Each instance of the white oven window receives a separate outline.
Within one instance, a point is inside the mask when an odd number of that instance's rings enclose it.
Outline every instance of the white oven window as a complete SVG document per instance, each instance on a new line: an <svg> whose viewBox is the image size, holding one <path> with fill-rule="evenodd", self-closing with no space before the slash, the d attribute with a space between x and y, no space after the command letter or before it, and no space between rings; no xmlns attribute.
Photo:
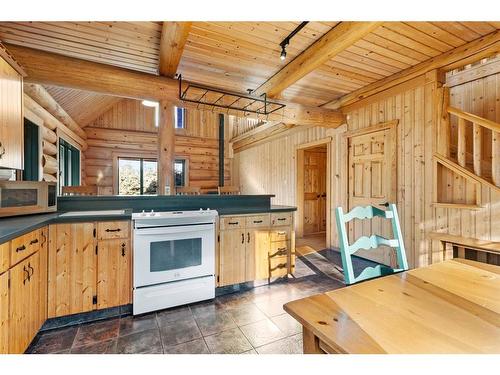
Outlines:
<svg viewBox="0 0 500 375"><path fill-rule="evenodd" d="M188 239L182 239L150 242L150 272L160 272L169 271L196 266L200 266L202 263L202 238L192 238Z"/></svg>

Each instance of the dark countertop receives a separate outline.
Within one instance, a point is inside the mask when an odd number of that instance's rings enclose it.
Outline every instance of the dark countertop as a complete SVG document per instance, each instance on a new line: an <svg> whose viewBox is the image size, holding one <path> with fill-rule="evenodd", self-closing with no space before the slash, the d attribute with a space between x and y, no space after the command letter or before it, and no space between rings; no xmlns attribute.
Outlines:
<svg viewBox="0 0 500 375"><path fill-rule="evenodd" d="M125 220L131 220L133 209L125 209L124 215L94 215L90 216L86 215L79 216L63 217L59 216L64 212L57 212L51 213L20 216L5 218L0 218L0 244L47 225L57 223L100 221ZM288 206L274 205L269 208L250 208L246 207L240 208L236 207L232 208L227 207L218 209L219 215L227 215L276 212L282 212L295 211L297 207Z"/></svg>

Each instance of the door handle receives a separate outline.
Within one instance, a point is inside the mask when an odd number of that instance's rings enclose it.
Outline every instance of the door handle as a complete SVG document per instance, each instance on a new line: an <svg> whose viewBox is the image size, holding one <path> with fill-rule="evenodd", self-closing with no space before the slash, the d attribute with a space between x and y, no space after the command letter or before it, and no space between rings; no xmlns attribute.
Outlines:
<svg viewBox="0 0 500 375"><path fill-rule="evenodd" d="M320 196L324 198L326 197L326 193L324 193Z"/></svg>
<svg viewBox="0 0 500 375"><path fill-rule="evenodd" d="M23 266L23 270L26 274L26 276L23 280L23 284L24 286L26 282L29 278L29 270L26 269L26 265Z"/></svg>
<svg viewBox="0 0 500 375"><path fill-rule="evenodd" d="M28 264L28 268L31 269L31 272L28 277L28 280L29 282L34 273L34 269L30 264L29 262Z"/></svg>
<svg viewBox="0 0 500 375"><path fill-rule="evenodd" d="M125 257L125 245L126 247L125 243L122 243L121 248L121 253L122 257Z"/></svg>
<svg viewBox="0 0 500 375"><path fill-rule="evenodd" d="M247 232L247 243L250 243L250 234L251 233Z"/></svg>
<svg viewBox="0 0 500 375"><path fill-rule="evenodd" d="M241 243L244 244L244 233L241 233L242 240Z"/></svg>
<svg viewBox="0 0 500 375"><path fill-rule="evenodd" d="M383 202L385 203L379 204L382 206L389 207L389 202Z"/></svg>

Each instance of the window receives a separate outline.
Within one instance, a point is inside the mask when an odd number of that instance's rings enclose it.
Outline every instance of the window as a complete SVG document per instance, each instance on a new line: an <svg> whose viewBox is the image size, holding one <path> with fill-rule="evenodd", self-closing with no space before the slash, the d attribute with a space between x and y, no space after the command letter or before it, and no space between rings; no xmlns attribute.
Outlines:
<svg viewBox="0 0 500 375"><path fill-rule="evenodd" d="M38 181L39 179L39 127L30 121L24 118L24 169L22 172L24 182L25 181Z"/></svg>
<svg viewBox="0 0 500 375"><path fill-rule="evenodd" d="M119 158L118 161L119 176L118 174L119 195L152 195L157 194L157 162L155 159L133 158Z"/></svg>
<svg viewBox="0 0 500 375"><path fill-rule="evenodd" d="M186 160L184 159L176 159L174 163L175 182L175 186L185 186L186 184Z"/></svg>
<svg viewBox="0 0 500 375"><path fill-rule="evenodd" d="M65 139L59 138L59 185L61 190L63 186L76 186L80 185L80 151L76 148L64 140Z"/></svg>
<svg viewBox="0 0 500 375"><path fill-rule="evenodd" d="M176 130L177 129L185 129L185 118L186 110L183 108L179 107L175 107L175 121L174 121Z"/></svg>

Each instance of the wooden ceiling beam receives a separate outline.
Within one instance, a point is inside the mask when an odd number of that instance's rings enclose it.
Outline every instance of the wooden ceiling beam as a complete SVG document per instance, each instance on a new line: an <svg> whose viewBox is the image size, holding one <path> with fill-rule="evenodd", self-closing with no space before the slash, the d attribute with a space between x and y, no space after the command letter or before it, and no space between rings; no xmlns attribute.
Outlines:
<svg viewBox="0 0 500 375"><path fill-rule="evenodd" d="M170 22L164 21L162 28L160 45L159 68L160 75L172 78L174 78L183 53L184 47L190 31L192 22Z"/></svg>
<svg viewBox="0 0 500 375"><path fill-rule="evenodd" d="M341 22L320 38L274 75L263 84L255 90L255 94L260 95L266 93L268 97L275 97L287 88L343 51L374 30L382 24L382 22L348 22Z"/></svg>
<svg viewBox="0 0 500 375"><path fill-rule="evenodd" d="M168 100L174 104L188 108L204 109L245 118L257 118L269 121L280 121L288 124L338 127L345 122L345 117L341 111L301 105L296 103L280 100L286 107L267 116L262 116L245 111L199 106L185 102L179 101L179 85L177 80L165 77L138 72L112 66L83 60L15 45L7 45L8 48L27 72L26 82L65 87L89 91L104 94L142 100L144 99L157 101Z"/></svg>
<svg viewBox="0 0 500 375"><path fill-rule="evenodd" d="M443 71L449 71L457 68L493 55L500 52L500 29L489 34L437 56L424 61L421 63L356 90L335 100L325 103L320 107L334 109L338 109L349 105L373 95L415 78L435 69L443 69Z"/></svg>
<svg viewBox="0 0 500 375"><path fill-rule="evenodd" d="M269 122L258 126L251 130L231 139L230 143L231 142L233 146L233 151L238 152L248 148L258 142L262 140L283 132L294 127L296 125L289 124L285 124L281 122Z"/></svg>
<svg viewBox="0 0 500 375"><path fill-rule="evenodd" d="M76 123L73 119L59 104L50 94L43 86L37 84L29 83L25 83L23 86L24 92L28 95L62 123L69 129L80 137L86 140L86 133L82 129L80 125Z"/></svg>

